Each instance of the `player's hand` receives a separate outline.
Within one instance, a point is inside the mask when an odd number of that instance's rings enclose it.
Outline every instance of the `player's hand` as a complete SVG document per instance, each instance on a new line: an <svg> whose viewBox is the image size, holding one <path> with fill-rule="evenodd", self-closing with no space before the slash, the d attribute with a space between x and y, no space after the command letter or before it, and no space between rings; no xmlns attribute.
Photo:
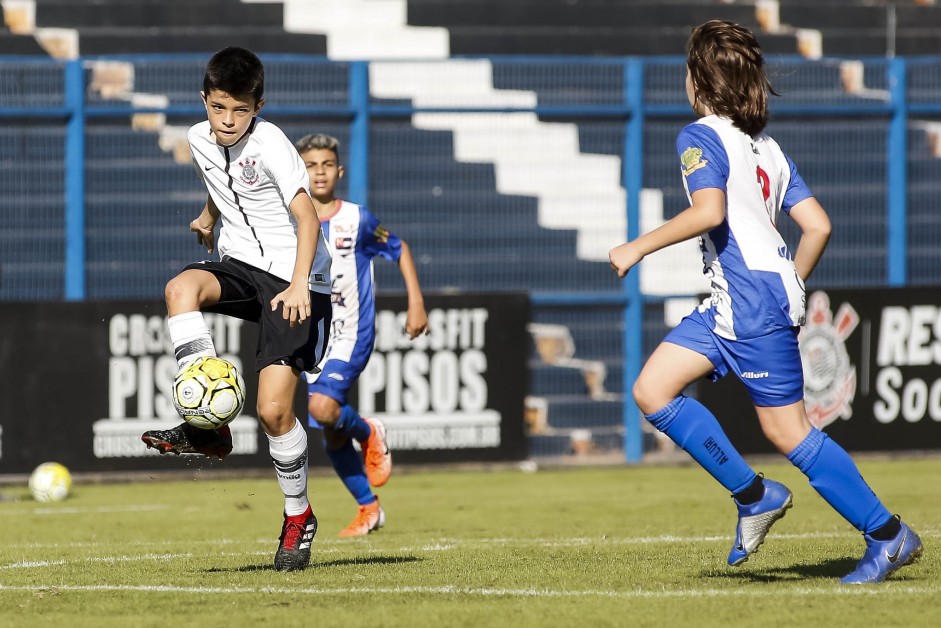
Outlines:
<svg viewBox="0 0 941 628"><path fill-rule="evenodd" d="M214 248L214 236L213 225L206 227L200 223L199 219L194 219L189 226L190 230L196 233L197 237L197 241L199 245L205 245L209 254L213 253Z"/></svg>
<svg viewBox="0 0 941 628"><path fill-rule="evenodd" d="M404 331L411 341L423 333L428 334L428 319L426 311L423 307L415 307L408 310L406 319L406 323Z"/></svg>
<svg viewBox="0 0 941 628"><path fill-rule="evenodd" d="M637 248L633 242L629 242L618 246L612 249L609 253L609 262L612 269L622 278L626 276L630 269L643 259L643 254Z"/></svg>
<svg viewBox="0 0 941 628"><path fill-rule="evenodd" d="M271 310L276 311L279 304L283 304L283 310L282 314L284 319L289 321L291 328L304 322L311 314L311 309L309 289L307 285L299 286L291 284L288 288L277 295L270 302Z"/></svg>

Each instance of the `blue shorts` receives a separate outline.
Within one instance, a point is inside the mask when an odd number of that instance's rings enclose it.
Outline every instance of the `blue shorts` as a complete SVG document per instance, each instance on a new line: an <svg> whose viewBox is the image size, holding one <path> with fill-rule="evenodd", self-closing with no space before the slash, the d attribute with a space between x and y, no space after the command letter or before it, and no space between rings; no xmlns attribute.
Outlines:
<svg viewBox="0 0 941 628"><path fill-rule="evenodd" d="M716 368L710 378L715 381L732 372L743 382L754 404L760 407L777 407L789 405L803 399L803 371L798 342L799 327L783 328L759 337L736 340L730 340L716 335L698 311L686 316L663 340L687 348L706 357Z"/></svg>
<svg viewBox="0 0 941 628"><path fill-rule="evenodd" d="M321 366L321 371L315 382L308 382L308 394L321 393L337 401L341 406L346 404L348 391L359 377L366 365L337 359L328 359Z"/></svg>

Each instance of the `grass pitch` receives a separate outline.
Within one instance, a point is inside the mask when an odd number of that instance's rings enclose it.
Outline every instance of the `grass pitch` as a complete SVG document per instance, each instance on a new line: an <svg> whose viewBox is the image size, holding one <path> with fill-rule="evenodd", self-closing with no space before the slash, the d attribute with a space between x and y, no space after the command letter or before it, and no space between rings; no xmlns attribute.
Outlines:
<svg viewBox="0 0 941 628"><path fill-rule="evenodd" d="M734 535L735 510L727 494L700 469L692 467L586 468L525 473L518 471L469 472L427 471L397 474L379 494L388 516L387 528L365 538L341 540L336 535L355 513L355 505L334 476L315 475L310 486L320 525L309 570L283 574L272 569L283 504L274 478L239 480L205 478L174 482L143 480L126 484L78 485L65 503L46 505L30 501L26 486L1 489L7 499L0 504L0 626L403 626L407 627L650 626L936 626L941 616L941 510L941 458L906 461L862 460L860 470L893 512L899 512L922 536L926 552L919 563L905 568L880 585L850 588L837 583L864 552L863 539L813 492L802 475L787 464L761 464L758 468L795 491L795 507L777 524L759 553L737 569L724 564Z"/></svg>

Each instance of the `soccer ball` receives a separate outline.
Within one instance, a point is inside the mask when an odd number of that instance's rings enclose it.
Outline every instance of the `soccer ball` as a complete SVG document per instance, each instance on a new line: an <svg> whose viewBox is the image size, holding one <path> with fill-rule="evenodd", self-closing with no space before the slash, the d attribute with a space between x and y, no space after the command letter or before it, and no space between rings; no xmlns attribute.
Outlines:
<svg viewBox="0 0 941 628"><path fill-rule="evenodd" d="M236 367L229 361L216 357L203 356L198 358L177 375L173 387L173 402L178 412L187 423L199 429L218 429L235 419L243 408L245 398L243 379Z"/></svg>
<svg viewBox="0 0 941 628"><path fill-rule="evenodd" d="M60 502L67 498L70 493L72 482L71 474L67 468L60 463L52 462L47 462L38 466L31 474L29 478L29 488L34 498L41 502Z"/></svg>

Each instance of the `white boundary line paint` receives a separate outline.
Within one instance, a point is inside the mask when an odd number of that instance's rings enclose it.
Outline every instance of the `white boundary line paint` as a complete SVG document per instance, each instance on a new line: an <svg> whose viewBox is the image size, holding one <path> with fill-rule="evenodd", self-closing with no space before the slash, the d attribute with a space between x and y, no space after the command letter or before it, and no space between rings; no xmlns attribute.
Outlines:
<svg viewBox="0 0 941 628"><path fill-rule="evenodd" d="M407 546L396 548L372 547L361 548L347 541L335 541L316 544L316 555L338 554L347 549L354 549L361 553L369 554L446 552L485 546L498 546L508 544L560 548L585 547L595 545L641 545L663 543L694 543L729 542L732 537L724 536L684 537L661 536L657 537L616 538L584 538L562 541L543 539L520 540L516 539L443 540L433 544L413 547ZM176 553L83 557L50 561L22 561L0 565L0 570L53 568L67 565L96 562L107 563L146 561L168 561L195 557L192 552ZM847 533L804 533L800 534L781 534L773 537L778 540L804 540L808 539L851 538ZM271 553L268 549L242 552L214 552L215 556L233 557L248 556L267 556ZM59 548L64 546L55 544L31 544L26 546L15 545L20 548L41 549ZM104 543L88 543L75 545L69 543L68 547L104 547ZM919 533L924 539L940 536L936 530ZM269 545L274 544L272 539L261 539L250 543ZM236 541L224 540L220 543L235 545ZM220 542L211 542L217 546Z"/></svg>
<svg viewBox="0 0 941 628"><path fill-rule="evenodd" d="M52 515L75 514L100 513L142 512L168 510L170 506L166 505L155 504L155 505L99 506L101 507L40 507L29 510L0 511L0 515L14 516L17 515Z"/></svg>
<svg viewBox="0 0 941 628"><path fill-rule="evenodd" d="M0 592L110 592L175 593L205 595L234 594L341 595L360 594L383 595L426 595L537 598L576 598L597 597L621 599L663 598L776 597L815 597L819 598L861 596L893 596L902 595L931 596L941 593L941 586L894 586L893 582L876 587L855 587L835 585L831 587L781 587L769 588L739 587L727 589L634 590L626 591L596 590L557 590L541 588L516 589L452 586L352 587L187 587L167 585L39 585L25 586L0 584Z"/></svg>
<svg viewBox="0 0 941 628"><path fill-rule="evenodd" d="M438 538L419 546L402 546L395 548L378 545L364 539L340 540L316 539L314 545L321 552L339 552L347 548L370 552L422 552L449 551L466 548L507 545L554 547L558 548L597 545L648 545L666 543L688 543L727 542L733 540L733 535L688 536L660 535L644 537L578 537L567 539L529 538L492 538L470 539ZM848 532L835 532L781 533L772 535L771 540L857 539L859 535ZM24 543L0 544L0 548L35 549L47 549L111 547L110 543L100 542L79 543ZM192 540L185 541L187 546L200 545L245 545L249 544L268 545L276 542L276 537L251 540L217 539L204 541ZM121 547L146 546L177 546L182 542L174 540L123 543ZM935 538L941 536L941 530L931 529L918 529L918 535L923 538ZM366 548L362 545L366 543L371 543ZM230 555L240 555L239 551Z"/></svg>

